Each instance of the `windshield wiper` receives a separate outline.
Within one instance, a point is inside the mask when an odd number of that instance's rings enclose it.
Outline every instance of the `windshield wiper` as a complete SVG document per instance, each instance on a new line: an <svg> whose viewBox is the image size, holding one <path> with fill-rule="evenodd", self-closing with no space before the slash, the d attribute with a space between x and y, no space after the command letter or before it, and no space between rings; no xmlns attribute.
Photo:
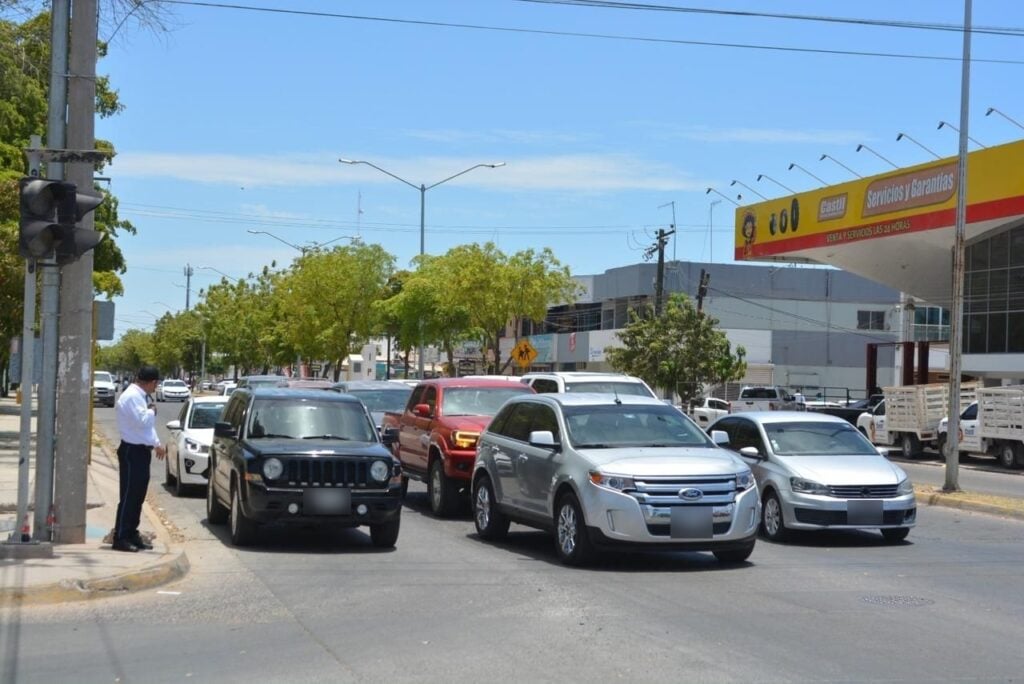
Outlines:
<svg viewBox="0 0 1024 684"><path fill-rule="evenodd" d="M262 433L264 434L254 435L250 434L250 439L280 438L289 439L295 439L292 435L269 433Z"/></svg>
<svg viewBox="0 0 1024 684"><path fill-rule="evenodd" d="M320 435L311 435L302 437L302 439L315 439L334 440L349 441L353 441L352 438L331 434L324 434Z"/></svg>
<svg viewBox="0 0 1024 684"><path fill-rule="evenodd" d="M581 444L577 444L576 447L583 449L594 449L611 448L611 445L604 443L585 443Z"/></svg>

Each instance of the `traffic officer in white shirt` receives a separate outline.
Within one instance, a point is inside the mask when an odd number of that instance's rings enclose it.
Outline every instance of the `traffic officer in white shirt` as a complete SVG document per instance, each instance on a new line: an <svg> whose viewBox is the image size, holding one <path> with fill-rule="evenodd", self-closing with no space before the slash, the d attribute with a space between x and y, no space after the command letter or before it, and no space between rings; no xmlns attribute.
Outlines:
<svg viewBox="0 0 1024 684"><path fill-rule="evenodd" d="M116 515L113 546L114 550L132 552L154 548L142 539L138 530L142 507L149 483L151 455L154 450L158 459L162 460L167 452L161 444L156 429L156 406L151 396L159 381L159 371L153 366L144 366L138 372L134 382L125 389L117 400L115 410L116 420L121 440L117 450L120 474L120 499Z"/></svg>

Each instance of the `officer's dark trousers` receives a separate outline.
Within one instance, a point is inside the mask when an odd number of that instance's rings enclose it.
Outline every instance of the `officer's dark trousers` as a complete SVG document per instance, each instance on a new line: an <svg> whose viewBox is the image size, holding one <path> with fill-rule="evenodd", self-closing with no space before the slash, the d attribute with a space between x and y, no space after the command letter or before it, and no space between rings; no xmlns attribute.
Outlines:
<svg viewBox="0 0 1024 684"><path fill-rule="evenodd" d="M145 499L150 477L151 447L139 444L130 444L122 441L118 448L120 497L115 524L115 539L130 541L138 532L142 506Z"/></svg>

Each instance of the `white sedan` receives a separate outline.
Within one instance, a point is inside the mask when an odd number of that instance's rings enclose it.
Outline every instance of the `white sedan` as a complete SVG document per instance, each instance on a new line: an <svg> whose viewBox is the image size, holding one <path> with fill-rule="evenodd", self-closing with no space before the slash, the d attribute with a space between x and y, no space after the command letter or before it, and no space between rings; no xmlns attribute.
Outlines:
<svg viewBox="0 0 1024 684"><path fill-rule="evenodd" d="M182 496L184 488L190 485L207 485L209 450L213 437L214 424L219 420L224 407L230 397L224 396L202 396L190 398L183 407L177 419L167 422L166 427L171 431L172 439L167 446L167 453L165 461L165 482L176 496Z"/></svg>
<svg viewBox="0 0 1024 684"><path fill-rule="evenodd" d="M187 401L191 396L191 392L188 386L184 381L176 379L166 379L159 384L156 390L156 401Z"/></svg>

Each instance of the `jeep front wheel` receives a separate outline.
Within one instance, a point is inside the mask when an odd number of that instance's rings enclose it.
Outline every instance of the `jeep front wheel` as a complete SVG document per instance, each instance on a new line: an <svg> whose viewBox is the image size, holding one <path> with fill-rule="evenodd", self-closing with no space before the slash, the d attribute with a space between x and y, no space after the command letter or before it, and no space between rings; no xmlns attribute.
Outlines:
<svg viewBox="0 0 1024 684"><path fill-rule="evenodd" d="M370 525L370 534L372 543L375 547L382 548L390 548L395 546L399 535L400 527L400 516L396 516L394 520L384 523Z"/></svg>

